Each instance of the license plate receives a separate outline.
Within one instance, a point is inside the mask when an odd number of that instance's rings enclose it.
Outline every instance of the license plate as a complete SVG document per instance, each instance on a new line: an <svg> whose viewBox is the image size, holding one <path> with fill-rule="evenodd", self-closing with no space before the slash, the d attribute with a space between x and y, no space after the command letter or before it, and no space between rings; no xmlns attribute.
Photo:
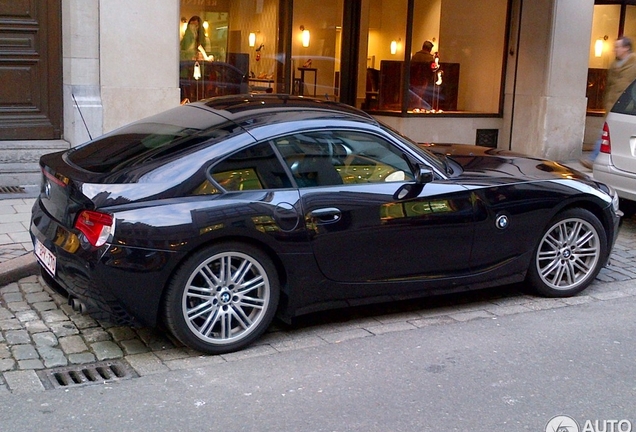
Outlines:
<svg viewBox="0 0 636 432"><path fill-rule="evenodd" d="M37 239L35 239L34 252L38 259L51 275L55 276L56 270L56 256Z"/></svg>

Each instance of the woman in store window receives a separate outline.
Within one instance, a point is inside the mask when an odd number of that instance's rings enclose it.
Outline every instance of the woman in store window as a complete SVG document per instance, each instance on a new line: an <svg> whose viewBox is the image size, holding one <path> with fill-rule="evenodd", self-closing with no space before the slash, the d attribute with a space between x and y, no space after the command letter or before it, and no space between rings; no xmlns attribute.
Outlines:
<svg viewBox="0 0 636 432"><path fill-rule="evenodd" d="M183 37L180 44L180 58L182 61L187 60L203 60L205 56L211 49L211 44L209 39L205 33L205 29L203 27L201 18L195 15L191 17L189 21Z"/></svg>
<svg viewBox="0 0 636 432"><path fill-rule="evenodd" d="M205 72L204 60L213 61L213 56L208 54L211 49L211 44L203 26L201 18L195 15L191 17L180 43L180 79L181 97L182 103L199 99L205 97L206 77Z"/></svg>

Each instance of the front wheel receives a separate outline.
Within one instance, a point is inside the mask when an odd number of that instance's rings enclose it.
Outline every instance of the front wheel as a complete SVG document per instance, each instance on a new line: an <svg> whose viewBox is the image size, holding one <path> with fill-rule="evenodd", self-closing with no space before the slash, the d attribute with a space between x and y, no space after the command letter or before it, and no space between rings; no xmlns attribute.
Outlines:
<svg viewBox="0 0 636 432"><path fill-rule="evenodd" d="M605 260L607 253L607 241L605 231L597 217L587 210L581 209L570 209L558 214L548 225L535 251L528 273L528 279L533 287L539 294L549 297L566 297L574 295L582 291L594 280Z"/></svg>
<svg viewBox="0 0 636 432"><path fill-rule="evenodd" d="M165 322L170 332L185 345L208 354L221 354L239 350L250 344L264 332L271 322L277 307L279 295L279 281L273 264L266 254L251 246L239 243L228 243L211 246L198 252L183 264L175 274L167 290L165 300Z"/></svg>

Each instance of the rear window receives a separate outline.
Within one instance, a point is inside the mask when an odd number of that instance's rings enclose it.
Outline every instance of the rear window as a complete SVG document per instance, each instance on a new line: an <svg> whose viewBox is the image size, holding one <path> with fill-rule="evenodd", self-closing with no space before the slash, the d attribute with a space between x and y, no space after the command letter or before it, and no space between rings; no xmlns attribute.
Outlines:
<svg viewBox="0 0 636 432"><path fill-rule="evenodd" d="M67 155L70 162L85 170L98 173L110 173L142 165L154 161L158 161L188 150L208 141L214 142L230 135L237 130L238 126L207 110L185 105L124 127L70 150Z"/></svg>
<svg viewBox="0 0 636 432"><path fill-rule="evenodd" d="M632 115L636 115L636 81L633 81L627 88L619 98L611 110L611 112Z"/></svg>

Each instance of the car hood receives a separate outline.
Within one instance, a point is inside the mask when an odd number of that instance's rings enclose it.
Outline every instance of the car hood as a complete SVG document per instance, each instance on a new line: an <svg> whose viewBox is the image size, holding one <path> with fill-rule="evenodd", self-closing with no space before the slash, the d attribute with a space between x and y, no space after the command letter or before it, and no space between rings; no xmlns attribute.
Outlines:
<svg viewBox="0 0 636 432"><path fill-rule="evenodd" d="M531 157L509 151L477 146L461 144L421 144L421 146L442 158L450 159L447 163L452 170L455 163L461 167L458 171L456 165L452 177L460 177L464 180L473 179L477 181L481 179L498 180L503 183L527 181L566 179L575 179L588 183L594 183L586 174L569 167L558 162Z"/></svg>

